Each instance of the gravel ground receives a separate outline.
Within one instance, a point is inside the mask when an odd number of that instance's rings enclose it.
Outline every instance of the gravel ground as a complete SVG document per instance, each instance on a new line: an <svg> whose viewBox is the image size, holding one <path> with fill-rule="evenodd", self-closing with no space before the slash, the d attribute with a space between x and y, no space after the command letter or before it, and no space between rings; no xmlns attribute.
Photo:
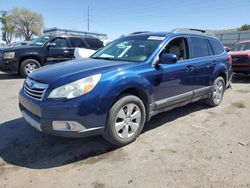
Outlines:
<svg viewBox="0 0 250 188"><path fill-rule="evenodd" d="M238 76L234 78L233 88L226 91L222 105L215 108L210 108L202 103L194 103L156 116L147 124L144 132L133 144L120 148L116 148L104 141L100 136L78 139L61 138L40 133L28 125L21 117L18 107L18 92L24 80L15 75L8 75L0 72L0 187L54 187L94 187L99 188L112 187L210 187L208 188L250 187L250 77Z"/></svg>

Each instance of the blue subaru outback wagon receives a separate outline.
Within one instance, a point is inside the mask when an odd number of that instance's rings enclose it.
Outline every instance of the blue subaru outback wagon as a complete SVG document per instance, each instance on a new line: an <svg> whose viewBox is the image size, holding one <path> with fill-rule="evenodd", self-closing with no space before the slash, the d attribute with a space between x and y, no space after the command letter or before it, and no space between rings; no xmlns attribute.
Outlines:
<svg viewBox="0 0 250 188"><path fill-rule="evenodd" d="M102 134L107 141L119 146L125 145L135 140L141 132L146 121L156 114L196 101L203 100L213 107L221 103L225 89L229 86L232 71L230 57L225 51L222 45L216 38L191 30L188 32L157 33L153 32L138 32L118 39L98 51L88 59L82 60L74 60L41 68L28 76L19 95L19 106L24 119L32 126L40 131L55 135L70 137L79 137Z"/></svg>

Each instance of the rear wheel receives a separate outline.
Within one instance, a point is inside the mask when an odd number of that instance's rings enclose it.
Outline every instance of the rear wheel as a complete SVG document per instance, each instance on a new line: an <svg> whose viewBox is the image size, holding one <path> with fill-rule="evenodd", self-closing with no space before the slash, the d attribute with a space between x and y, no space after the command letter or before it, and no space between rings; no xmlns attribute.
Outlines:
<svg viewBox="0 0 250 188"><path fill-rule="evenodd" d="M138 137L142 130L145 123L146 115L145 108L143 103L138 97L131 95L125 95L127 96L122 96L111 108L109 112L109 115L105 129L104 138L108 141L115 145L120 146L122 146L128 144L132 142Z"/></svg>
<svg viewBox="0 0 250 188"><path fill-rule="evenodd" d="M225 82L223 78L221 77L217 77L214 82L213 88L211 93L209 97L206 101L207 104L213 107L218 106L221 102L223 98L225 89Z"/></svg>
<svg viewBox="0 0 250 188"><path fill-rule="evenodd" d="M37 60L33 59L27 59L23 61L22 60L19 70L19 72L22 77L27 77L27 75L31 73L35 70L41 67L41 65Z"/></svg>

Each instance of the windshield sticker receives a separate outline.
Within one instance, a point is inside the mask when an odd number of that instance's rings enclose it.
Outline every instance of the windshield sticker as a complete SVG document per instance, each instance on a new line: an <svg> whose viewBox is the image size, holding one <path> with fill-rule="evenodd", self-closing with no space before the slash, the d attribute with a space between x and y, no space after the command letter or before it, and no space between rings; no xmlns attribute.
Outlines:
<svg viewBox="0 0 250 188"><path fill-rule="evenodd" d="M166 37L158 36L151 36L147 38L149 39L147 40L164 40L165 38Z"/></svg>

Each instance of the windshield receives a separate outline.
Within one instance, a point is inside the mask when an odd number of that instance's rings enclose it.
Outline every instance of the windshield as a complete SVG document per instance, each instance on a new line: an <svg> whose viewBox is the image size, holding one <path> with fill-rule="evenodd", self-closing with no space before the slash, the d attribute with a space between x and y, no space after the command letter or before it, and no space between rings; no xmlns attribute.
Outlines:
<svg viewBox="0 0 250 188"><path fill-rule="evenodd" d="M29 43L29 45L36 46L41 46L47 41L49 41L47 40L51 37L47 36L43 36L39 37L33 40Z"/></svg>
<svg viewBox="0 0 250 188"><path fill-rule="evenodd" d="M246 42L248 43L239 43L235 45L232 49L232 51L243 51L250 50L250 42Z"/></svg>
<svg viewBox="0 0 250 188"><path fill-rule="evenodd" d="M127 36L129 37L124 37L117 40L111 43L93 55L91 58L96 59L105 59L109 60L126 61L137 62L141 62L145 61L165 38L166 37L160 36Z"/></svg>

